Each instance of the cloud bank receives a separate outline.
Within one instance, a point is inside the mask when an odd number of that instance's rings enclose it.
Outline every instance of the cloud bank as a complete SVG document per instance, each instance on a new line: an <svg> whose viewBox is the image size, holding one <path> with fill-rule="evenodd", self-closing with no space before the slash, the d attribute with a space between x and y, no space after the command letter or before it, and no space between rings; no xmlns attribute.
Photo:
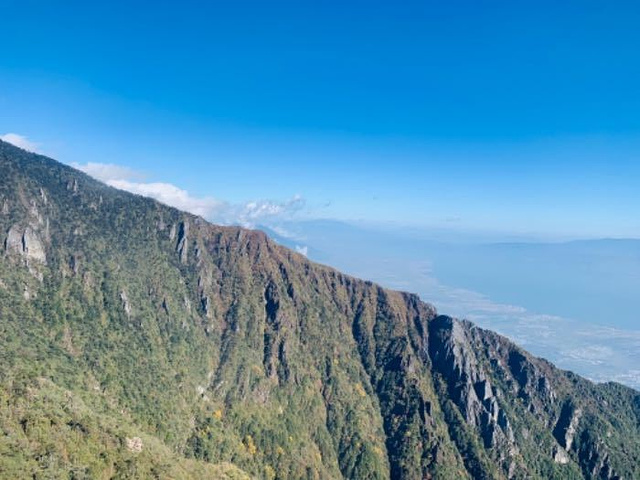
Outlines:
<svg viewBox="0 0 640 480"><path fill-rule="evenodd" d="M200 198L191 196L187 191L179 188L172 184L159 182L153 183L142 183L125 180L108 180L107 184L116 188L140 195L150 197L168 205L175 207L206 218L210 218L218 210L224 207L224 203L213 198L205 197Z"/></svg>
<svg viewBox="0 0 640 480"><path fill-rule="evenodd" d="M299 194L287 200L280 202L268 200L254 200L243 203L232 203L209 196L203 197L192 196L189 192L170 183L160 182L144 182L145 175L128 167L112 164L90 162L85 164L72 163L72 166L113 187L136 194L153 198L163 203L194 214L216 223L228 225L236 224L249 228L272 221L278 221L291 218L305 207L305 201Z"/></svg>
<svg viewBox="0 0 640 480"><path fill-rule="evenodd" d="M73 167L82 171L97 179L106 183L113 181L130 180L138 179L140 180L144 179L144 175L142 173L128 167L112 164L89 162L85 164L72 163Z"/></svg>
<svg viewBox="0 0 640 480"><path fill-rule="evenodd" d="M38 152L38 145L30 140L26 137L22 135L14 133L7 133L1 136L0 134L0 139L4 141L12 144L18 147L31 152Z"/></svg>

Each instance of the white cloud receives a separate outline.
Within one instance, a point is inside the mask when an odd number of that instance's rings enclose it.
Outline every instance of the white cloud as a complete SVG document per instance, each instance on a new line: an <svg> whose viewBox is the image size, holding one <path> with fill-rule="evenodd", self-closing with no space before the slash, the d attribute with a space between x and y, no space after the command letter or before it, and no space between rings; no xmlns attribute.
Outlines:
<svg viewBox="0 0 640 480"><path fill-rule="evenodd" d="M586 345L570 349L561 353L573 360L588 363L592 365L600 365L606 362L613 356L613 352L610 347L599 345Z"/></svg>
<svg viewBox="0 0 640 480"><path fill-rule="evenodd" d="M268 200L260 200L237 204L233 204L211 197L194 197L186 191L170 183L160 182L143 182L144 176L140 173L128 167L112 164L90 162L86 164L72 164L72 166L113 187L133 193L153 198L163 203L205 218L213 222L224 224L236 224L249 228L253 228L260 223L290 218L294 214L304 207L305 201L301 196L297 195L284 202L275 202Z"/></svg>
<svg viewBox="0 0 640 480"><path fill-rule="evenodd" d="M83 165L72 163L73 167L82 171L97 179L106 183L113 181L122 181L126 180L139 179L143 178L142 174L128 167L112 164L90 162Z"/></svg>
<svg viewBox="0 0 640 480"><path fill-rule="evenodd" d="M150 197L168 205L178 208L203 217L208 218L215 214L216 211L225 207L225 203L209 197L204 197L200 198L191 196L188 192L171 184L158 182L154 183L147 183L133 182L126 180L110 180L105 183L116 188L140 195Z"/></svg>
<svg viewBox="0 0 640 480"><path fill-rule="evenodd" d="M304 201L300 195L296 195L288 201L281 203L276 203L269 201L247 202L244 207L245 214L248 219L256 219L273 216L280 215L286 212L299 209L304 205Z"/></svg>
<svg viewBox="0 0 640 480"><path fill-rule="evenodd" d="M305 236L296 233L289 230L290 229L284 228L282 225L274 224L269 226L271 230L281 237L291 240L306 240Z"/></svg>
<svg viewBox="0 0 640 480"><path fill-rule="evenodd" d="M300 195L296 195L289 200L282 202L275 202L268 200L251 201L243 204L229 204L226 209L216 212L218 216L211 219L224 223L236 223L249 228L254 228L257 224L289 219L304 207L305 203L304 199Z"/></svg>
<svg viewBox="0 0 640 480"><path fill-rule="evenodd" d="M25 136L14 133L7 133L3 135L0 135L0 139L13 145L28 151L34 152L38 152L38 145L25 137Z"/></svg>
<svg viewBox="0 0 640 480"><path fill-rule="evenodd" d="M295 251L305 256L309 255L308 254L308 247L306 246L295 245Z"/></svg>

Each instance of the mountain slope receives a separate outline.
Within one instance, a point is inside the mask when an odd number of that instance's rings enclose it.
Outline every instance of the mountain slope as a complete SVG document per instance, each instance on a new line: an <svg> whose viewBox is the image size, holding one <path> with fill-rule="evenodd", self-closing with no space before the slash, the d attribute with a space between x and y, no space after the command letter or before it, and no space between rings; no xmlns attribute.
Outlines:
<svg viewBox="0 0 640 480"><path fill-rule="evenodd" d="M439 314L412 294L391 291L313 263L274 242L261 232L211 225L201 219L147 199L116 190L51 160L0 142L0 353L0 418L2 422L0 473L30 471L25 477L46 478L70 471L69 478L128 478L241 477L245 473L260 478L638 478L640 474L640 396L634 391L615 384L596 385L533 357L500 336Z"/></svg>

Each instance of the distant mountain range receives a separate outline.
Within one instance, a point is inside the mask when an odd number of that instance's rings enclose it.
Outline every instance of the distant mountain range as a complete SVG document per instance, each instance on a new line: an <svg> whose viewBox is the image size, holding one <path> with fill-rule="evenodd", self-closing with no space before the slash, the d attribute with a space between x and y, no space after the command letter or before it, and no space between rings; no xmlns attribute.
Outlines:
<svg viewBox="0 0 640 480"><path fill-rule="evenodd" d="M0 143L0 478L65 478L466 479L640 479L640 393L616 383L595 384L533 356L497 334L441 314L415 295L387 289L314 263L257 231L211 225L202 219L139 196L113 189L53 160Z"/></svg>

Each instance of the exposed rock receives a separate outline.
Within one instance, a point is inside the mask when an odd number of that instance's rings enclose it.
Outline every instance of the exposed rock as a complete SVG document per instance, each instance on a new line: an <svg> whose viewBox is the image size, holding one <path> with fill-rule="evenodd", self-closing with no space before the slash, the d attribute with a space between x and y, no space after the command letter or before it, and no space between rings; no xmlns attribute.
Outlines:
<svg viewBox="0 0 640 480"><path fill-rule="evenodd" d="M23 232L19 227L14 226L10 228L5 241L5 249L8 253L21 255L28 260L33 260L42 264L46 264L46 255L44 246L36 232L31 227L27 227Z"/></svg>
<svg viewBox="0 0 640 480"><path fill-rule="evenodd" d="M95 284L94 278L91 272L87 272L85 271L82 276L82 280L83 286L85 290L89 290L93 288Z"/></svg>
<svg viewBox="0 0 640 480"><path fill-rule="evenodd" d="M579 421L582 414L582 410L574 406L572 402L567 402L563 407L559 418L553 431L554 436L558 442L566 451L570 451Z"/></svg>
<svg viewBox="0 0 640 480"><path fill-rule="evenodd" d="M450 394L456 403L467 423L477 428L487 448L492 448L502 444L512 444L515 440L511 425L505 413L499 406L496 393L486 373L478 361L466 329L461 322L450 317L440 316L430 322L429 351L435 368L447 383ZM505 449L511 456L518 451L512 445Z"/></svg>
<svg viewBox="0 0 640 480"><path fill-rule="evenodd" d="M43 222L43 218L38 208L37 202L35 200L31 200L29 208L29 213L33 220L35 224L42 224Z"/></svg>
<svg viewBox="0 0 640 480"><path fill-rule="evenodd" d="M17 227L13 226L8 232L7 237L5 241L5 250L10 253L14 253L22 255L23 253L22 237L22 233Z"/></svg>
<svg viewBox="0 0 640 480"><path fill-rule="evenodd" d="M542 410L550 411L550 407L555 403L557 397L549 381L541 371L525 357L523 353L516 349L509 351L508 360L508 366L511 374L517 383L519 396L528 403L530 411L537 413Z"/></svg>
<svg viewBox="0 0 640 480"><path fill-rule="evenodd" d="M128 450L134 453L138 453L142 452L143 448L143 443L141 438L139 437L134 437L132 438L126 438L126 442Z"/></svg>
<svg viewBox="0 0 640 480"><path fill-rule="evenodd" d="M73 335L68 325L66 325L64 329L61 342L64 349L70 354L74 356L78 355L78 351L74 345L73 339Z"/></svg>
<svg viewBox="0 0 640 480"><path fill-rule="evenodd" d="M616 473L611 465L609 454L601 440L593 437L591 431L584 431L581 436L580 443L577 453L580 463L583 467L583 470L588 474L589 478L596 478L606 480L622 480L622 478Z"/></svg>
<svg viewBox="0 0 640 480"><path fill-rule="evenodd" d="M199 386L196 387L197 394L198 392L198 397L202 399L202 401L207 402L211 401L209 395L207 395L207 391L205 387L199 385ZM214 415L218 419L217 414L214 413ZM216 411L220 413L220 410Z"/></svg>
<svg viewBox="0 0 640 480"><path fill-rule="evenodd" d="M120 293L120 297L122 304L122 306L127 316L130 317L132 311L131 306L126 293L123 289Z"/></svg>
<svg viewBox="0 0 640 480"><path fill-rule="evenodd" d="M46 218L45 221L44 230L42 233L44 238L43 239L46 243L50 243L51 239L51 235L50 224L49 218Z"/></svg>
<svg viewBox="0 0 640 480"><path fill-rule="evenodd" d="M178 235L176 249L180 257L182 263L186 263L187 259L188 251L188 243L189 223L186 221L180 223L178 231Z"/></svg>
<svg viewBox="0 0 640 480"><path fill-rule="evenodd" d="M46 256L45 252L44 247L39 237L34 230L29 227L28 226L23 235L22 241L23 245L23 250L24 254L27 258L35 260L41 263L46 263Z"/></svg>
<svg viewBox="0 0 640 480"><path fill-rule="evenodd" d="M78 192L78 184L77 179L73 178L74 179L69 180L67 184L67 190L71 191L75 194L79 193Z"/></svg>
<svg viewBox="0 0 640 480"><path fill-rule="evenodd" d="M3 215L8 215L10 212L9 204L7 199L3 199L2 204L1 210L0 210Z"/></svg>
<svg viewBox="0 0 640 480"><path fill-rule="evenodd" d="M486 379L482 380L475 385L475 389L478 396L481 401L485 401L491 399L493 396L491 385Z"/></svg>
<svg viewBox="0 0 640 480"><path fill-rule="evenodd" d="M264 304L265 314L264 323L265 321L263 340L264 344L263 349L263 364L265 373L267 376L275 378L277 368L277 351L276 344L279 338L280 321L278 313L280 306L280 301L278 289L274 282L269 282L264 291Z"/></svg>
<svg viewBox="0 0 640 480"><path fill-rule="evenodd" d="M211 319L213 313L211 307L211 301L209 296L207 293L210 287L211 281L210 275L203 271L198 278L198 293L200 297L200 304L201 310L207 318Z"/></svg>
<svg viewBox="0 0 640 480"><path fill-rule="evenodd" d="M570 459L567 453L564 449L560 448L556 448L553 454L553 457L555 462L563 465L569 463Z"/></svg>

